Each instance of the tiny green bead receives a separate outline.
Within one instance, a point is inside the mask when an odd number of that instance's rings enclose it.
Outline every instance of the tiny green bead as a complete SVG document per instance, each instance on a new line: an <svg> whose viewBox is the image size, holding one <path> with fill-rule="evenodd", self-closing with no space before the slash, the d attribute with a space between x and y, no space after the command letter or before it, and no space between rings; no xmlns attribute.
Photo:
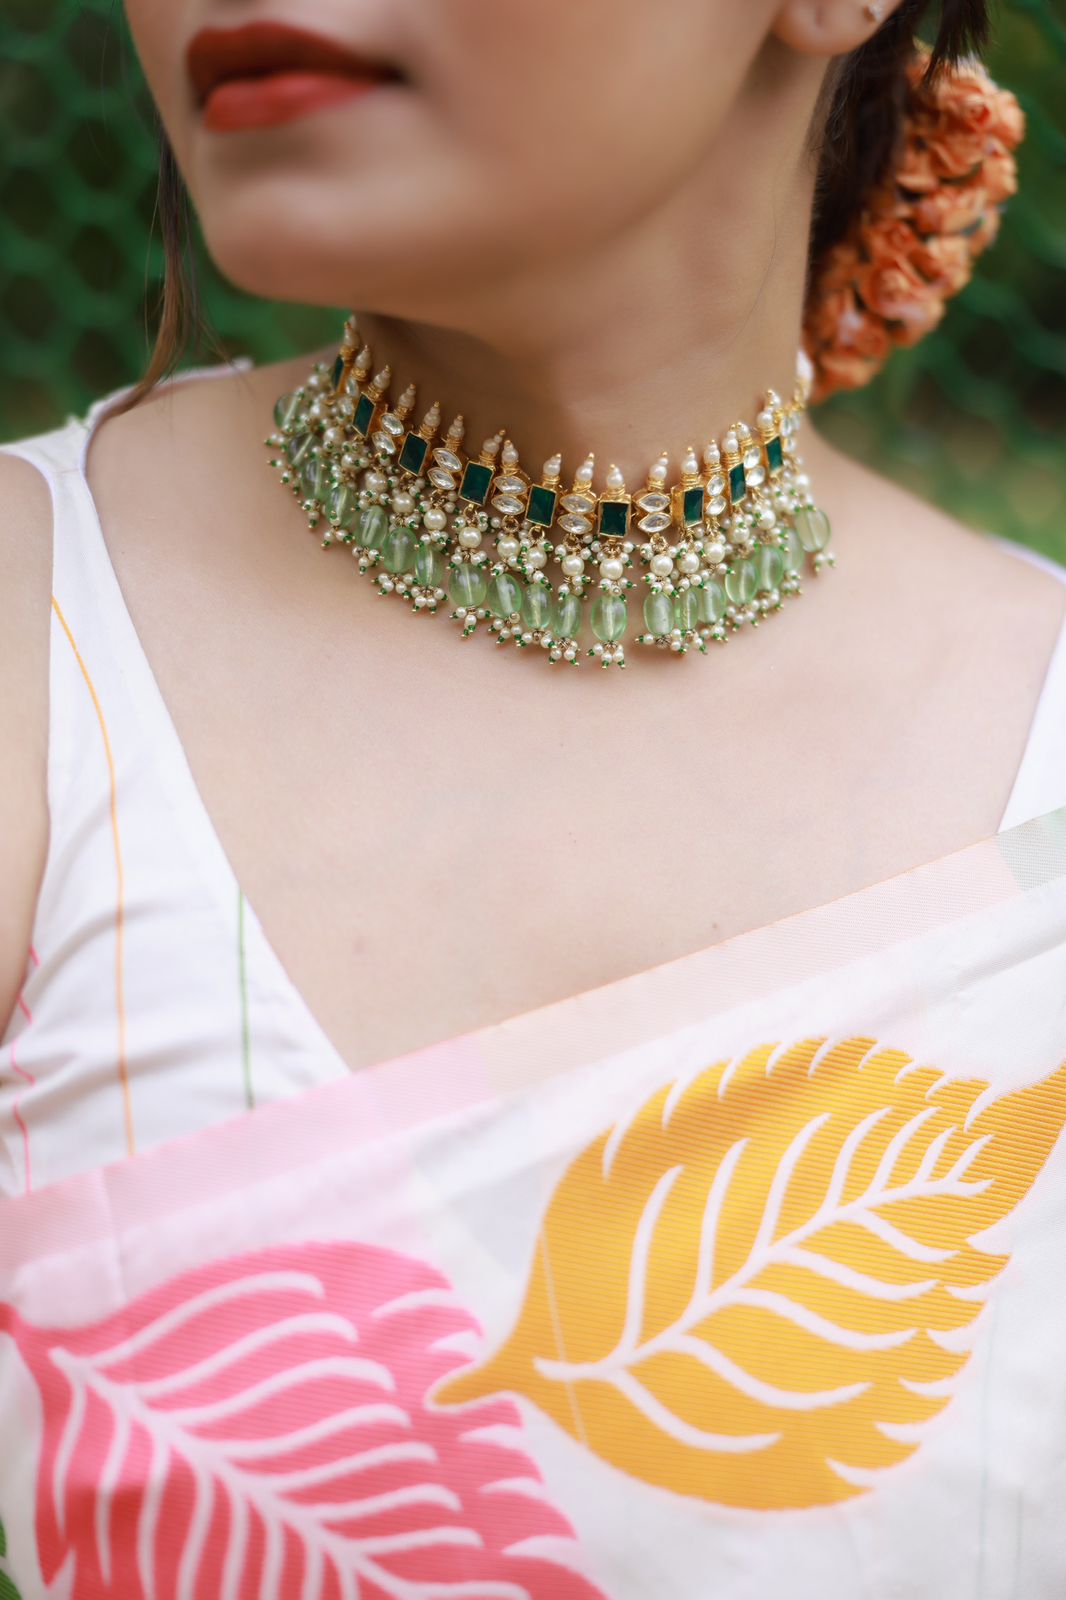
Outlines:
<svg viewBox="0 0 1066 1600"><path fill-rule="evenodd" d="M387 531L388 521L385 511L381 506L373 505L364 511L361 518L358 538L361 545L369 549L380 549Z"/></svg>
<svg viewBox="0 0 1066 1600"><path fill-rule="evenodd" d="M728 604L727 597L721 583L716 579L707 579L699 592L699 615L701 623L712 624L719 622L724 615Z"/></svg>
<svg viewBox="0 0 1066 1600"><path fill-rule="evenodd" d="M457 567L453 567L448 586L449 597L455 606L468 609L479 607L484 600L486 592L486 581L483 570L468 563L463 563Z"/></svg>
<svg viewBox="0 0 1066 1600"><path fill-rule="evenodd" d="M757 577L753 559L748 557L726 575L725 588L730 600L737 605L745 605L753 599L757 588Z"/></svg>
<svg viewBox="0 0 1066 1600"><path fill-rule="evenodd" d="M401 524L389 528L382 547L382 561L387 571L397 574L409 569L414 552L414 535L409 527Z"/></svg>
<svg viewBox="0 0 1066 1600"><path fill-rule="evenodd" d="M299 411L300 401L296 394L290 393L281 396L277 401L274 408L274 416L276 424L279 429L285 429L292 423Z"/></svg>
<svg viewBox="0 0 1066 1600"><path fill-rule="evenodd" d="M572 639L578 637L582 616L582 603L579 597L572 593L558 596L555 603L553 630L558 637Z"/></svg>
<svg viewBox="0 0 1066 1600"><path fill-rule="evenodd" d="M552 600L550 588L544 584L532 584L527 588L522 604L522 618L529 629L546 629L549 625L552 609Z"/></svg>
<svg viewBox="0 0 1066 1600"><path fill-rule="evenodd" d="M347 530L353 530L361 515L356 492L349 485L341 485L331 490L327 504L327 513L332 524Z"/></svg>
<svg viewBox="0 0 1066 1600"><path fill-rule="evenodd" d="M415 555L414 570L417 581L424 586L437 588L443 586L446 570L446 564L442 552L432 544L420 543Z"/></svg>
<svg viewBox="0 0 1066 1600"><path fill-rule="evenodd" d="M659 637L670 633L674 625L674 613L672 599L667 593L649 593L644 602L643 611L645 626L649 632Z"/></svg>
<svg viewBox="0 0 1066 1600"><path fill-rule="evenodd" d="M796 525L803 548L807 551L813 553L820 551L830 542L830 525L826 514L817 507L802 507L796 514Z"/></svg>
<svg viewBox="0 0 1066 1600"><path fill-rule="evenodd" d="M495 575L488 584L486 599L488 607L496 616L505 619L520 611L523 597L522 583L510 573L504 571Z"/></svg>
<svg viewBox="0 0 1066 1600"><path fill-rule="evenodd" d="M598 639L605 643L614 643L622 638L626 630L628 615L627 603L623 597L609 594L600 594L592 605L591 621L592 629Z"/></svg>
<svg viewBox="0 0 1066 1600"><path fill-rule="evenodd" d="M769 590L777 588L783 576L785 567L784 555L778 547L767 545L759 550L755 559L759 590Z"/></svg>
<svg viewBox="0 0 1066 1600"><path fill-rule="evenodd" d="M690 587L677 595L674 601L674 624L685 632L698 626L699 616L699 590Z"/></svg>
<svg viewBox="0 0 1066 1600"><path fill-rule="evenodd" d="M805 552L798 533L794 528L790 527L786 530L785 551L786 568L797 573L802 573L805 566Z"/></svg>

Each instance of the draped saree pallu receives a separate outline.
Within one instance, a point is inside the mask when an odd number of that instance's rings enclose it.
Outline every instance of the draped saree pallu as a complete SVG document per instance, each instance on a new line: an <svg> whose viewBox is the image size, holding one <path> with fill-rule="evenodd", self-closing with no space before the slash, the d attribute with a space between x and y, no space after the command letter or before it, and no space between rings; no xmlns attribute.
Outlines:
<svg viewBox="0 0 1066 1600"><path fill-rule="evenodd" d="M1066 1450L1066 807L856 894L653 970L339 1080L0 1205L0 1594L90 1600L698 1600L705 1597L1050 1600L1066 1592L1066 1535L1053 1504Z"/></svg>

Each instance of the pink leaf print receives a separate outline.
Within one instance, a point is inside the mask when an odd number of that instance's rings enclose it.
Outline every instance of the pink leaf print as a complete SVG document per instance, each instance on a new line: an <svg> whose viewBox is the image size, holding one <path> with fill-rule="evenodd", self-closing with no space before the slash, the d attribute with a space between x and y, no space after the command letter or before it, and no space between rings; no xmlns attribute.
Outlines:
<svg viewBox="0 0 1066 1600"><path fill-rule="evenodd" d="M520 1415L512 1401L494 1399L464 1411L434 1411L425 1400L434 1383L468 1360L479 1327L440 1273L414 1258L367 1245L334 1243L270 1249L222 1261L178 1277L100 1323L77 1329L37 1329L0 1307L0 1328L13 1334L41 1392L45 1433L37 1479L37 1536L44 1577L50 1583L73 1551L77 1600L579 1600L604 1597L560 1558L574 1530L546 1499L538 1470L521 1448Z"/></svg>

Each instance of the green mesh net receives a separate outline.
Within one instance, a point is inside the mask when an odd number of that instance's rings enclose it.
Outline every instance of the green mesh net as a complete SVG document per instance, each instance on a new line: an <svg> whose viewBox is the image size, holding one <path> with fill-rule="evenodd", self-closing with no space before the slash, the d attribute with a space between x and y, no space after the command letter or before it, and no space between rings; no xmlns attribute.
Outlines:
<svg viewBox="0 0 1066 1600"><path fill-rule="evenodd" d="M156 173L151 108L117 0L3 0L0 27L0 439L51 428L100 394L140 375L150 346L162 267L160 243L152 235ZM997 42L988 62L995 78L1015 91L1029 118L1029 135L1020 152L1021 190L1008 209L1000 239L980 261L975 279L953 304L941 328L913 350L898 353L869 389L833 400L818 410L819 425L842 446L972 524L1011 536L1066 561L1066 97L1062 92L1066 31L1057 0L1012 0L997 22ZM206 310L225 350L266 362L326 343L338 335L343 312L269 304L237 291L205 264L201 272Z"/></svg>

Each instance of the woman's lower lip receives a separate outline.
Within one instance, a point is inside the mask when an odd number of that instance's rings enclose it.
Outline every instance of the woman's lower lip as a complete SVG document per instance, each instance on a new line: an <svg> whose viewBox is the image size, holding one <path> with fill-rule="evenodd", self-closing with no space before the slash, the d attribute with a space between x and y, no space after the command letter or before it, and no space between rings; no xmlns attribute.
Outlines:
<svg viewBox="0 0 1066 1600"><path fill-rule="evenodd" d="M225 132L267 127L285 123L332 104L367 93L378 85L376 80L319 71L294 70L274 73L259 77L229 80L217 86L205 101L202 113L204 126L210 131Z"/></svg>

